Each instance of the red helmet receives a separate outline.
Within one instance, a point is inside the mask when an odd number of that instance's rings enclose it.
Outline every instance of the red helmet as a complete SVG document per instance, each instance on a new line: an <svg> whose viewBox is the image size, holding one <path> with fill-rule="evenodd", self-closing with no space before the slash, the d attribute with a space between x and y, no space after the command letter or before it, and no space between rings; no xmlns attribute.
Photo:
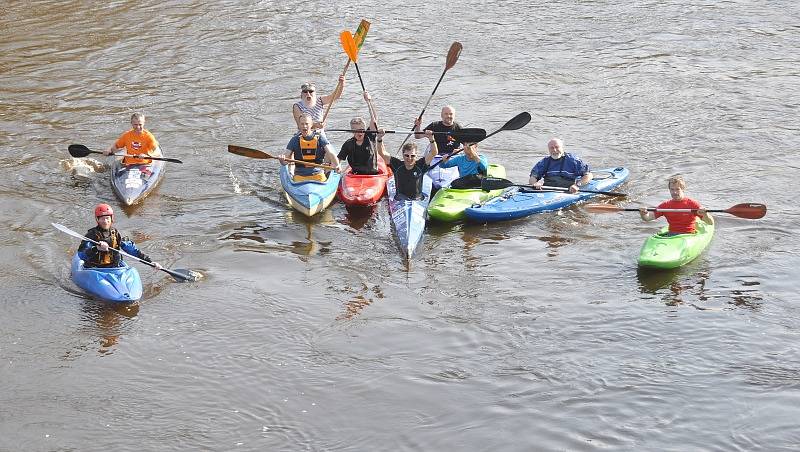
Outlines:
<svg viewBox="0 0 800 452"><path fill-rule="evenodd" d="M113 220L113 214L114 216L113 210L110 205L102 203L96 206L94 213L95 213L95 217L107 216L111 216Z"/></svg>

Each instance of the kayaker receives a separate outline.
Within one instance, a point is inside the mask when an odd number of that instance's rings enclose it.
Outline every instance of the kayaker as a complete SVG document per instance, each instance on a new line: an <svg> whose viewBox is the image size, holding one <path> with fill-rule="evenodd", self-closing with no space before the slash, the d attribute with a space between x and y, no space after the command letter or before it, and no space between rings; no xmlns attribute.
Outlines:
<svg viewBox="0 0 800 452"><path fill-rule="evenodd" d="M536 163L530 174L529 184L538 189L545 185L565 188L569 188L569 193L577 193L580 187L589 183L594 178L588 167L580 158L570 153L565 153L562 140L558 138L553 138L548 141L548 150L550 155Z"/></svg>
<svg viewBox="0 0 800 452"><path fill-rule="evenodd" d="M346 159L354 174L371 175L378 174L376 147L383 147L382 136L380 142L376 141L377 119L374 115L371 118L371 123L368 129L365 120L359 116L350 120L350 127L353 131L353 137L344 142L337 156L340 161ZM364 97L368 104L371 102L371 98L365 90ZM370 112L374 112L374 108L370 108ZM374 133L366 133L368 130ZM382 156L383 152L378 151Z"/></svg>
<svg viewBox="0 0 800 452"><path fill-rule="evenodd" d="M681 176L673 176L668 179L668 187L671 195L671 199L658 205L655 212L648 211L645 207L639 209L640 217L645 221L652 221L662 216L666 218L669 226L668 232L662 235L669 236L683 234L690 234L696 232L695 224L696 218L700 218L707 224L714 224L714 219L701 205L698 201L686 197L684 192L686 185L684 178ZM663 212L658 209L696 209L696 212Z"/></svg>
<svg viewBox="0 0 800 452"><path fill-rule="evenodd" d="M321 96L317 96L315 84L310 82L306 82L301 85L301 93L300 100L293 105L293 116L296 122L298 131L302 129L300 121L303 114L309 115L312 119L312 129L317 130L324 129L325 125L323 122L324 110L324 106L338 99L341 94L335 91L329 95ZM344 87L344 75L339 75L339 81Z"/></svg>
<svg viewBox="0 0 800 452"><path fill-rule="evenodd" d="M123 158L123 164L128 165L150 164L152 160L144 158L129 157L135 155L147 155L156 156L155 152L159 145L154 135L144 128L145 124L145 114L138 112L132 114L130 121L132 129L122 134L108 149L104 151L104 155L110 155L120 150L125 149L127 156Z"/></svg>
<svg viewBox="0 0 800 452"><path fill-rule="evenodd" d="M312 129L313 119L308 115L302 114L299 120L300 131L292 137L287 145L286 154L278 157L283 165L287 164L286 158L319 164L326 163L336 167L336 171L340 173L339 161L326 137L318 131ZM310 181L326 181L327 177L322 168L307 166L297 163L295 167L293 179L295 182Z"/></svg>
<svg viewBox="0 0 800 452"><path fill-rule="evenodd" d="M460 130L463 127L455 121L455 110L451 105L447 105L441 109L441 121L436 121L427 125L424 130L430 130L434 132L449 132L447 133L439 133L435 134L435 138L439 151L443 155L448 155L452 153L462 145L448 133L456 130ZM423 137L424 133L420 131L420 126L421 122L418 118L415 122L415 138L419 139Z"/></svg>
<svg viewBox="0 0 800 452"><path fill-rule="evenodd" d="M393 169L396 186L396 192L395 199L400 200L411 200L420 199L422 191L422 180L432 161L438 153L438 146L434 138L431 130L427 130L423 133L429 140L431 149L425 157L416 159L418 149L415 143L405 143L402 148L403 161L391 156L382 145L383 130L379 129L377 141L379 145L379 150L386 163Z"/></svg>
<svg viewBox="0 0 800 452"><path fill-rule="evenodd" d="M450 188L458 189L481 188L481 179L486 176L488 169L488 161L485 156L478 154L477 143L465 143L463 149L463 153L452 158L448 155L444 156L440 164L442 168L458 167L460 176L451 182Z"/></svg>
<svg viewBox="0 0 800 452"><path fill-rule="evenodd" d="M152 264L161 271L162 267L158 262L152 262L150 258L138 249L131 239L123 239L118 231L113 226L113 209L107 204L100 203L96 206L94 212L97 226L88 230L84 237L95 240L98 244L83 240L79 246L78 255L84 262L84 267L117 267L121 265L122 257L120 253L111 251L110 249L122 250L127 253Z"/></svg>

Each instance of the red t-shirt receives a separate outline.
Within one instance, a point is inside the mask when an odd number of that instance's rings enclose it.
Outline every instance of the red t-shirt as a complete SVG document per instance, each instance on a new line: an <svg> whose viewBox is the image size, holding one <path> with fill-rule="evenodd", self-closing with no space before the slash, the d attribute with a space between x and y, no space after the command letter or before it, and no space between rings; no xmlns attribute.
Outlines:
<svg viewBox="0 0 800 452"><path fill-rule="evenodd" d="M696 212L662 212L656 209L655 218L663 216L667 219L669 226L669 232L676 233L696 233L695 222L698 216ZM700 209L703 207L696 201L689 198L685 198L679 201L671 200L666 201L657 206L657 209Z"/></svg>

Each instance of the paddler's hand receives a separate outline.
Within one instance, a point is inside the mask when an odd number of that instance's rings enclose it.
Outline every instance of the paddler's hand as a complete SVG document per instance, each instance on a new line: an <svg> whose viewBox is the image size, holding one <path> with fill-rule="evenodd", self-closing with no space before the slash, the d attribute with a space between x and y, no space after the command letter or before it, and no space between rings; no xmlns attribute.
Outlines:
<svg viewBox="0 0 800 452"><path fill-rule="evenodd" d="M277 158L280 162L282 165L286 165L288 162L286 161L286 157L282 155L279 155Z"/></svg>
<svg viewBox="0 0 800 452"><path fill-rule="evenodd" d="M370 94L366 91L363 92L363 97L366 102L370 102L372 99Z"/></svg>
<svg viewBox="0 0 800 452"><path fill-rule="evenodd" d="M532 183L533 188L538 189L536 190L541 190L541 189L544 184L544 179L541 179L539 180L533 184Z"/></svg>
<svg viewBox="0 0 800 452"><path fill-rule="evenodd" d="M158 270L162 270L163 269L162 265L156 262L150 262L153 264L154 268Z"/></svg>
<svg viewBox="0 0 800 452"><path fill-rule="evenodd" d="M377 131L377 137L378 141L382 141L382 140L385 135L385 130L381 128L380 127Z"/></svg>
<svg viewBox="0 0 800 452"><path fill-rule="evenodd" d="M99 250L103 252L107 252L109 250L109 246L107 242L103 241L99 241L97 244L98 251Z"/></svg>
<svg viewBox="0 0 800 452"><path fill-rule="evenodd" d="M569 187L568 191L570 194L574 194L578 192L579 190L578 186L574 183Z"/></svg>

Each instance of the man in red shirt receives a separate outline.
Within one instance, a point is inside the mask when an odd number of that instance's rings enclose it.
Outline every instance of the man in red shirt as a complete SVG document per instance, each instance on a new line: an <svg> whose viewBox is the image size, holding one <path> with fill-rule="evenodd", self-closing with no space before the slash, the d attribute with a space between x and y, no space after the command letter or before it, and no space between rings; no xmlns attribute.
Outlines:
<svg viewBox="0 0 800 452"><path fill-rule="evenodd" d="M714 224L714 220L700 204L699 202L685 196L684 190L686 186L685 181L682 176L673 176L668 181L668 187L671 195L671 199L658 205L655 212L651 212L644 208L639 209L642 220L647 221L651 221L663 216L667 219L669 226L669 231L666 235L688 234L696 232L695 223L697 217L700 217L706 224ZM662 211L662 209L691 209L691 211L683 212L676 212Z"/></svg>

